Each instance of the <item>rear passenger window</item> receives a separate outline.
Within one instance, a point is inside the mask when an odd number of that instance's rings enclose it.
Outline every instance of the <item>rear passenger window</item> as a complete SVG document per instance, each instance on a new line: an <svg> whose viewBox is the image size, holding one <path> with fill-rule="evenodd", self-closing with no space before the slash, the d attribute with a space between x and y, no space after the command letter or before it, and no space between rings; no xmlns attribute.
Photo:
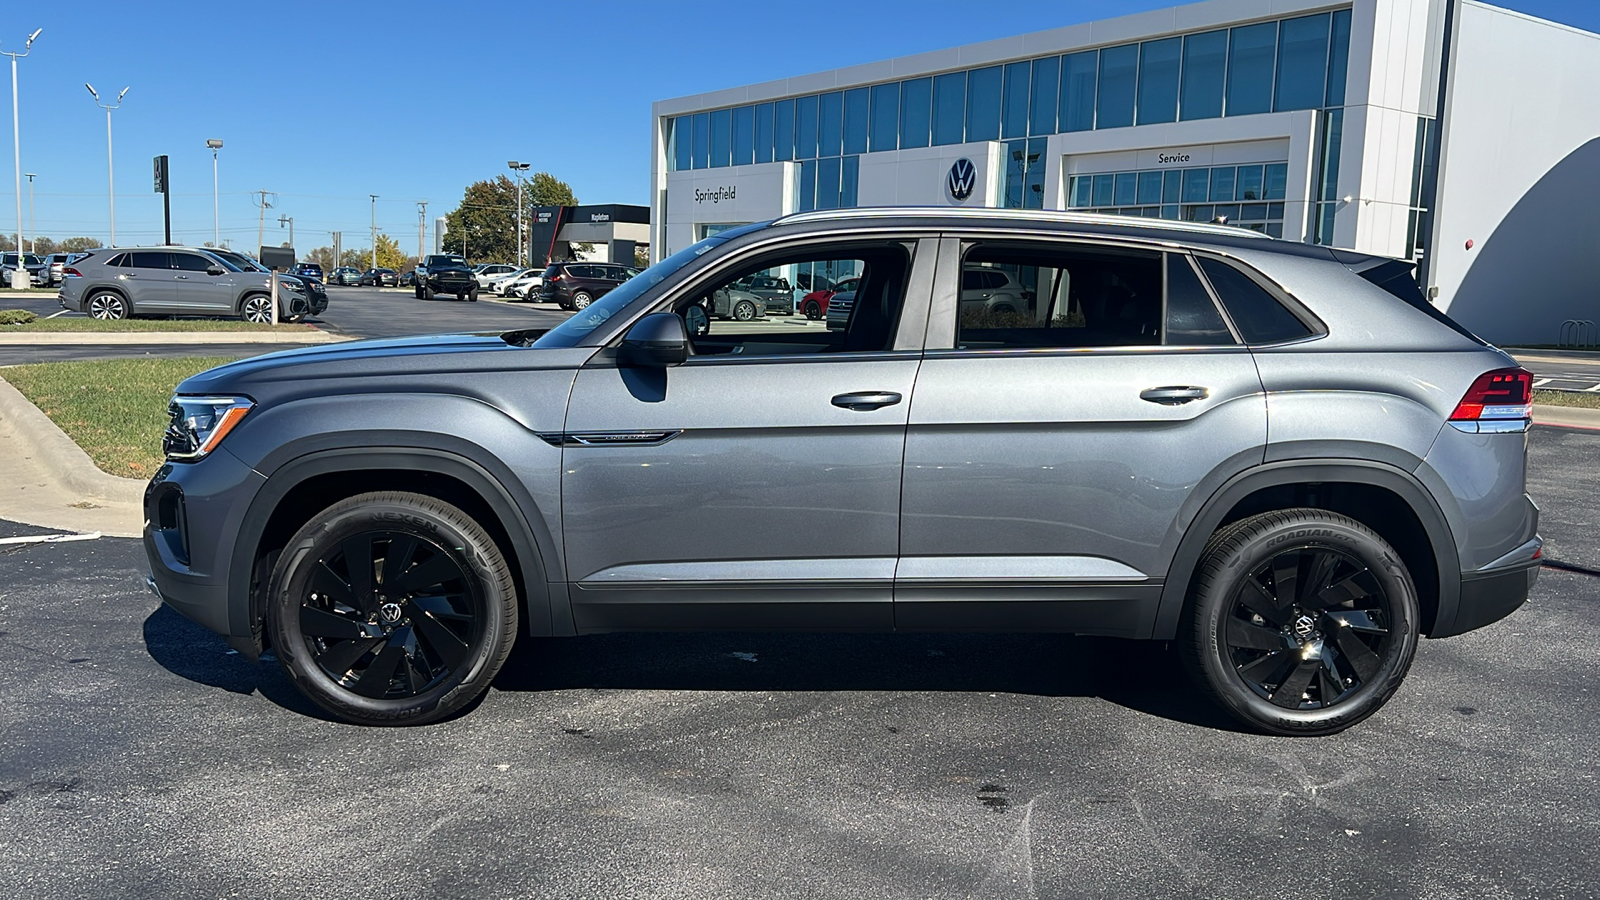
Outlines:
<svg viewBox="0 0 1600 900"><path fill-rule="evenodd" d="M134 268L149 269L169 269L168 254L164 252L136 251L128 254L126 265Z"/></svg>
<svg viewBox="0 0 1600 900"><path fill-rule="evenodd" d="M958 349L1061 348L1151 345L1161 343L1163 269L1161 252L1097 248L979 245L969 252L964 262L958 311L956 345Z"/></svg>
<svg viewBox="0 0 1600 900"><path fill-rule="evenodd" d="M1312 334L1312 330L1251 278L1230 264L1211 258L1200 258L1200 266L1245 341L1250 344L1272 344L1303 338Z"/></svg>

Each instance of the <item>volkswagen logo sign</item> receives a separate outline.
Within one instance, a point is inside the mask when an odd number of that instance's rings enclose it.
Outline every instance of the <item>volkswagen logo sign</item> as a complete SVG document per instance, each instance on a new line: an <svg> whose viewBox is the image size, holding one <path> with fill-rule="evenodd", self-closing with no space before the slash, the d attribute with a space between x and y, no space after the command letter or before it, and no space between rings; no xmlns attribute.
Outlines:
<svg viewBox="0 0 1600 900"><path fill-rule="evenodd" d="M968 158L960 158L954 163L949 171L946 181L947 190L953 199L958 202L963 202L970 198L975 188L976 172L974 164Z"/></svg>
<svg viewBox="0 0 1600 900"><path fill-rule="evenodd" d="M392 602L381 604L379 611L380 617L385 624L393 624L399 621L402 617L403 612L400 606L396 603Z"/></svg>

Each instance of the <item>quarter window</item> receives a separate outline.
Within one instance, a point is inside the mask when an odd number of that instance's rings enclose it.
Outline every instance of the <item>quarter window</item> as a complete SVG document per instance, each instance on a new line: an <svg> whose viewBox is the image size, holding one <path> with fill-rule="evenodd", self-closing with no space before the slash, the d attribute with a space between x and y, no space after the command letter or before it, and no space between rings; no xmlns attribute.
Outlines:
<svg viewBox="0 0 1600 900"><path fill-rule="evenodd" d="M1312 333L1308 327L1252 278L1230 264L1211 258L1200 258L1200 266L1245 341L1251 344L1269 344L1305 338Z"/></svg>

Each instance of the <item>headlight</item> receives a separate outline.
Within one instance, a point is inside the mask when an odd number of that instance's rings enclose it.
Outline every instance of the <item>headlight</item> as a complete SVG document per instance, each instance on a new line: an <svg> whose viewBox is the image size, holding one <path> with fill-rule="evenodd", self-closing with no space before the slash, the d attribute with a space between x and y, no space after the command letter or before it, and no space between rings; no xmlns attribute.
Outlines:
<svg viewBox="0 0 1600 900"><path fill-rule="evenodd" d="M242 397L195 397L175 396L169 406L170 423L163 437L163 451L167 458L181 460L198 460L210 453L253 407L253 401Z"/></svg>
<svg viewBox="0 0 1600 900"><path fill-rule="evenodd" d="M279 278L279 288L298 293L305 293L305 287L303 283L297 280L283 279Z"/></svg>

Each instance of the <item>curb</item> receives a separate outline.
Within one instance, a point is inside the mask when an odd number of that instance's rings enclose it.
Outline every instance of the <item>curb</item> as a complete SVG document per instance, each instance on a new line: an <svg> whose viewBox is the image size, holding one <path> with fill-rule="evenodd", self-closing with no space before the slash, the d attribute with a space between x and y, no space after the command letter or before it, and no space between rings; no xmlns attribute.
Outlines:
<svg viewBox="0 0 1600 900"><path fill-rule="evenodd" d="M346 341L352 339L322 331L308 331L300 333L216 332L7 332L0 329L0 346L48 346L71 345L97 346L120 345L157 345L320 344Z"/></svg>
<svg viewBox="0 0 1600 900"><path fill-rule="evenodd" d="M0 377L0 420L8 420L14 425L17 439L33 449L33 458L46 470L50 477L70 491L89 497L142 504L145 480L113 476L100 470L88 455L46 415L11 385Z"/></svg>
<svg viewBox="0 0 1600 900"><path fill-rule="evenodd" d="M1593 409L1544 405L1534 405L1533 410L1534 423L1539 425L1574 428L1600 431L1600 409Z"/></svg>

